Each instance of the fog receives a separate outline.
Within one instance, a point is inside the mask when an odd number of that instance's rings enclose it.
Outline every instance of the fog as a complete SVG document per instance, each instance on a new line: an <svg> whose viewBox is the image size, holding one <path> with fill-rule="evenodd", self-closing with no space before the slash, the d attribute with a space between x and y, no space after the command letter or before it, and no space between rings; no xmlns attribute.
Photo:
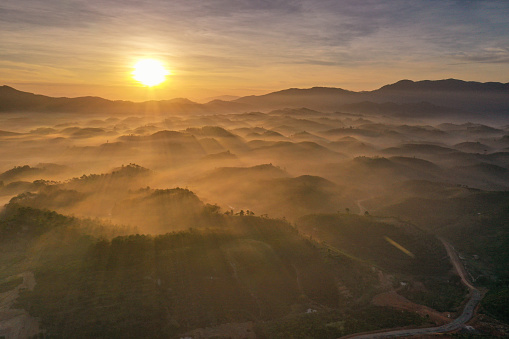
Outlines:
<svg viewBox="0 0 509 339"><path fill-rule="evenodd" d="M4 203L22 193L31 192L30 198L18 198L19 202L39 208L46 208L70 215L102 218L116 223L138 225L144 233L163 233L188 227L193 221L176 221L208 204L217 204L223 212L251 211L256 214L292 220L311 213L334 213L347 210L359 212L358 201L390 195L393 202L409 198L409 192L400 188L410 184L432 182L445 186L465 186L486 190L506 190L509 186L509 127L465 122L459 123L445 123L420 117L416 119L367 114L332 113L306 109L287 109L263 111L200 115L116 115L63 113L53 114L30 113L6 114L0 115L0 197ZM188 189L190 200L172 196L175 188ZM153 198L154 192L166 192L167 198ZM423 196L422 190L414 189L412 196Z"/></svg>
<svg viewBox="0 0 509 339"><path fill-rule="evenodd" d="M506 86L448 81L434 83L438 90L416 89L430 84L401 82L370 92L347 92L337 89L288 90L265 95L199 104L184 99L144 103L114 102L97 98L49 98L0 87L0 290L0 315L0 337L23 332L22 337L44 337L257 338L336 338L354 333L397 327L461 326L463 304L490 289L481 309L503 321L507 302L499 296L507 293L509 244L509 133ZM484 318L479 328L497 334L501 327ZM461 283L460 272L451 263L458 259L468 275L469 284ZM2 327L6 318L16 319L12 327Z"/></svg>

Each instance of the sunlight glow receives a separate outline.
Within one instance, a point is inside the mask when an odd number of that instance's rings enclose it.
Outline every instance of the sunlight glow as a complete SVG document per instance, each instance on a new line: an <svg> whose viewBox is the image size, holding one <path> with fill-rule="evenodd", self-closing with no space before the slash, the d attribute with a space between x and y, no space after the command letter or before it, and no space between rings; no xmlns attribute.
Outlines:
<svg viewBox="0 0 509 339"><path fill-rule="evenodd" d="M407 255L413 258L416 256L411 252L392 239L386 236L385 235L385 240L398 249Z"/></svg>
<svg viewBox="0 0 509 339"><path fill-rule="evenodd" d="M143 59L136 63L134 67L134 71L132 72L133 78L144 85L151 87L155 86L160 84L166 80L166 75L169 75L171 73L165 69L162 63L156 60L152 59Z"/></svg>

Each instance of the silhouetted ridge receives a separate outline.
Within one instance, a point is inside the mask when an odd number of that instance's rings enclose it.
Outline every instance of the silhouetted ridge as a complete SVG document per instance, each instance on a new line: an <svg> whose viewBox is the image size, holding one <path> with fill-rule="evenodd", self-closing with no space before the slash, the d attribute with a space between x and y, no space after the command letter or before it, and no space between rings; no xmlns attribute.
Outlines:
<svg viewBox="0 0 509 339"><path fill-rule="evenodd" d="M190 100L186 98L173 98L175 99L166 100L164 101L170 103L187 104L197 104L197 103Z"/></svg>
<svg viewBox="0 0 509 339"><path fill-rule="evenodd" d="M19 91L12 87L6 85L2 85L1 87L0 85L0 93L5 94L3 93L7 94L10 93L14 94L21 91Z"/></svg>
<svg viewBox="0 0 509 339"><path fill-rule="evenodd" d="M471 91L479 92L502 91L509 91L509 83L489 82L484 83L471 81L466 81L454 79L446 79L444 80L435 80L437 81L427 80L419 81L415 82L410 80L402 80L392 84L381 87L378 91L396 90L401 91Z"/></svg>
<svg viewBox="0 0 509 339"><path fill-rule="evenodd" d="M266 95L276 94L293 95L309 94L320 95L325 95L351 93L355 93L357 92L346 90L341 88L329 87L313 87L305 89L296 88L292 88L274 92Z"/></svg>
<svg viewBox="0 0 509 339"><path fill-rule="evenodd" d="M193 114L208 115L218 113L239 113L257 110L273 111L277 114L287 114L284 110L290 108L288 115L314 115L313 110L331 112L336 112L346 105L356 105L356 110L373 110L393 115L422 114L439 116L439 114L448 115L460 113L465 116L465 111L473 112L477 117L480 112L496 114L505 114L509 109L509 83L488 82L484 83L452 79L432 81L428 80L415 82L410 80L402 80L396 83L384 86L377 90L356 92L334 87L315 87L304 89L292 88L256 96L247 96L231 101L213 101L206 104L199 104L183 98L168 100L142 102L114 101L96 97L55 98L19 91L7 86L0 87L0 112L71 112L94 113L145 113L150 110L168 114Z"/></svg>

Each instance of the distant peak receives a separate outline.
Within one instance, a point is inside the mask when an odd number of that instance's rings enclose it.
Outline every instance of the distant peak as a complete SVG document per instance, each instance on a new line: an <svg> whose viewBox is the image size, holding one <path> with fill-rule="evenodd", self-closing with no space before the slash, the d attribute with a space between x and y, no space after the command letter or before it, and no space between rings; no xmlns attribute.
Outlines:
<svg viewBox="0 0 509 339"><path fill-rule="evenodd" d="M406 91L410 90L413 91L487 91L505 91L509 90L509 84L507 84L496 82L486 82L486 83L471 81L467 81L450 78L449 79L435 80L428 80L414 81L406 79L405 80L401 80L393 84L385 85L376 91L396 90L401 91L401 90Z"/></svg>
<svg viewBox="0 0 509 339"><path fill-rule="evenodd" d="M401 80L391 85L405 85L414 84L415 82L411 80L406 79L402 79L404 80ZM392 86L390 85L385 85L388 86Z"/></svg>
<svg viewBox="0 0 509 339"><path fill-rule="evenodd" d="M265 95L283 94L287 95L291 95L298 94L296 95L309 94L319 94L317 95L324 94L349 93L354 93L354 92L339 88L331 87L313 87L309 88L291 88L274 92Z"/></svg>
<svg viewBox="0 0 509 339"><path fill-rule="evenodd" d="M13 93L11 92L22 93L29 93L27 92L23 92L12 87L6 85L2 85L1 87L0 85L0 92L6 92Z"/></svg>
<svg viewBox="0 0 509 339"><path fill-rule="evenodd" d="M174 98L166 101L177 104L194 104L196 103L186 98Z"/></svg>

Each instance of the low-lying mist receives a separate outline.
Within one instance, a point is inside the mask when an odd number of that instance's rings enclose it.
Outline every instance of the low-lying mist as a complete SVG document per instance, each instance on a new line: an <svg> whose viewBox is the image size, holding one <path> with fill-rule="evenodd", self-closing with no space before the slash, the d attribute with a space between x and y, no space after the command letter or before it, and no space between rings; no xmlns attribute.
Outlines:
<svg viewBox="0 0 509 339"><path fill-rule="evenodd" d="M302 109L287 109L267 112L162 118L155 116L112 117L95 115L91 118L61 114L43 118L38 114L1 115L0 199L7 201L18 194L29 192L32 205L69 214L107 218L113 221L148 224L154 222L153 218L134 217L137 211L148 216L160 215L157 205L165 206L179 199L170 197L178 187L190 190L202 204L218 204L223 210L237 213L241 210L293 220L308 213L332 213L345 210L358 211L358 201L391 194L391 201L408 198L408 192L401 194L394 186L418 180L490 190L503 190L509 188L509 131L507 127L490 126L466 122L462 124L402 121L393 118L327 113ZM130 211L130 217L115 217L121 209ZM161 195L157 200L152 195L159 191ZM422 195L418 190L413 190L416 196Z"/></svg>
<svg viewBox="0 0 509 339"><path fill-rule="evenodd" d="M285 337L285 327L336 337L360 331L413 324L435 326L449 321L441 312L456 312L467 292L454 276L440 237L447 238L473 262L469 272L489 285L507 278L507 208L509 181L509 127L502 124L487 125L465 121L445 122L434 115L416 118L396 114L327 112L301 108L201 115L93 115L25 113L0 115L0 233L0 283L0 289L19 280L18 274L35 271L36 288L21 294L18 304L40 319L48 333L63 337L187 337L206 330L228 336L232 327L242 332L241 337ZM397 293L419 310L403 308L384 299Z"/></svg>

